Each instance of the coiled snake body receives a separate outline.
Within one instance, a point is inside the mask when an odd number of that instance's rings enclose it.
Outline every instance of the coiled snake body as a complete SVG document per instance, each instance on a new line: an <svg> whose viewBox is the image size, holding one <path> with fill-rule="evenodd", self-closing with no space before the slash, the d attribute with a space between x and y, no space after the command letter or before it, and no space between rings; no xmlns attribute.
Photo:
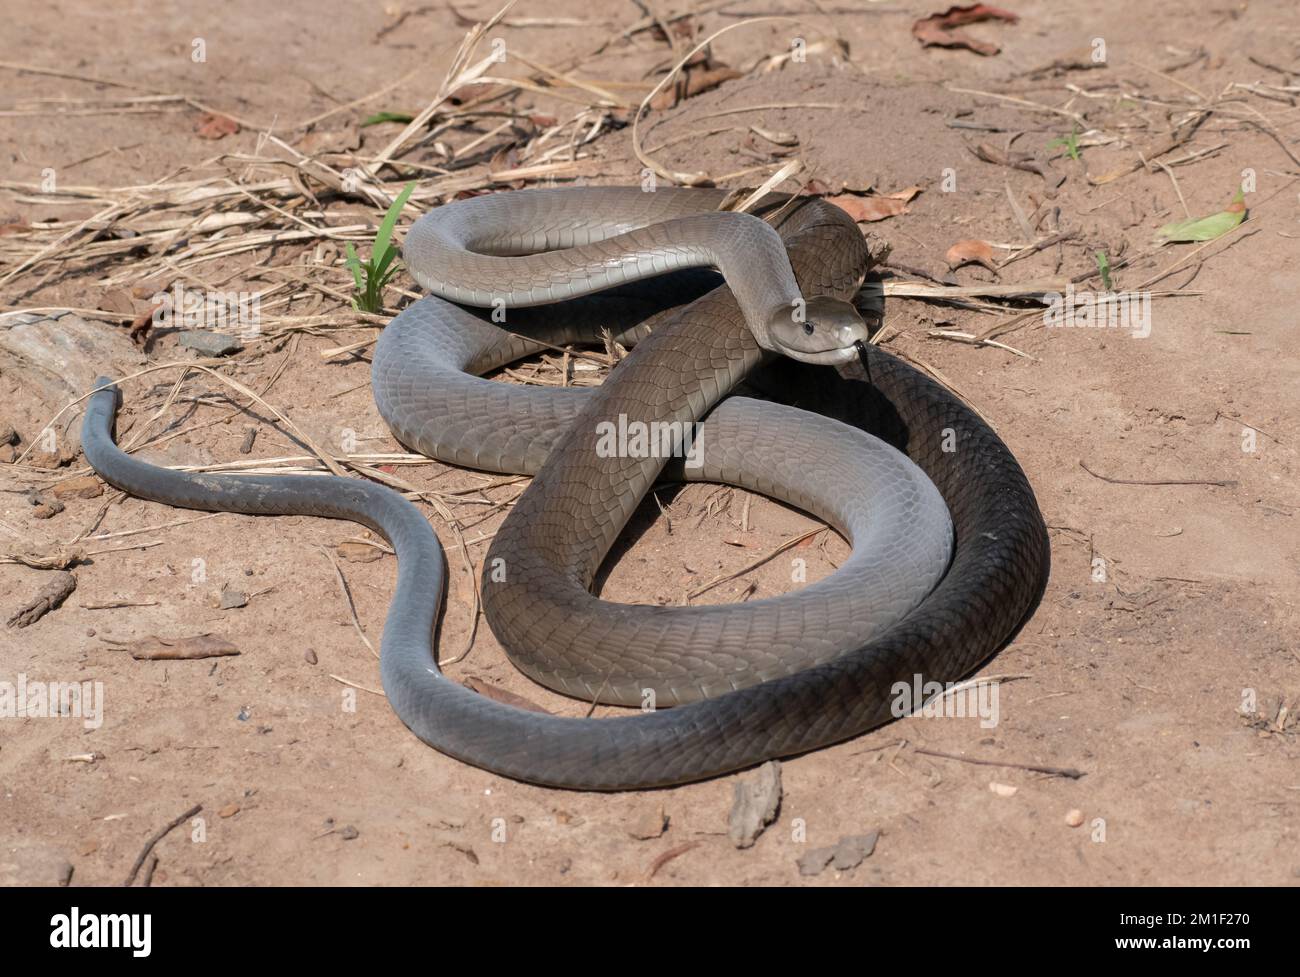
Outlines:
<svg viewBox="0 0 1300 977"><path fill-rule="evenodd" d="M721 191L587 189L502 193L442 207L415 223L403 252L416 279L439 295L412 304L386 327L375 350L372 380L379 410L402 442L449 463L536 476L498 532L484 565L483 608L498 639L526 674L562 692L606 702L675 707L611 719L567 718L527 711L487 699L442 676L433 660L432 635L446 580L438 541L416 506L377 484L328 476L189 475L154 467L119 451L110 437L117 392L102 378L88 403L82 441L88 460L107 481L134 495L189 508L273 514L308 514L355 520L385 535L398 555L398 579L381 641L381 676L389 702L415 735L444 753L517 779L572 789L625 789L688 782L843 740L896 716L894 686L957 680L1000 647L1037 599L1047 572L1047 536L1031 490L1014 458L989 427L947 391L882 350L862 347L865 330L847 304L869 263L860 233L839 210L816 201L764 200L754 215L716 213ZM740 605L674 607L610 604L589 593L594 576L626 521L659 476L729 482L779 498L825 519L851 539L854 554L835 574L794 593ZM610 322L633 350L601 388L540 391L471 377L550 344L589 340ZM612 425L691 432L675 459L643 450L601 451ZM568 303L559 325L544 326L532 308L612 286L615 290ZM727 395L743 379L792 406ZM488 321L444 298L504 312L509 334ZM717 267L731 288L718 286L709 271L665 272Z"/></svg>

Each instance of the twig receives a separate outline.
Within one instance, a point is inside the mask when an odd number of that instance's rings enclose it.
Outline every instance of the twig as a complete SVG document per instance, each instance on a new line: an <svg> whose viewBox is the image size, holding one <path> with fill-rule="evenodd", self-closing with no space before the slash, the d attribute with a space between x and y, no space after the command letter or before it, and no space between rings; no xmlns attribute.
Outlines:
<svg viewBox="0 0 1300 977"><path fill-rule="evenodd" d="M339 585L348 607L353 625L361 639L374 657L378 660L379 656L372 644L362 629L351 593L345 578L334 557L323 545L321 549L323 553L330 562L336 574Z"/></svg>
<svg viewBox="0 0 1300 977"><path fill-rule="evenodd" d="M329 673L329 677L340 683L353 688L383 697L386 694L381 690L367 687L351 681L333 673Z"/></svg>
<svg viewBox="0 0 1300 977"><path fill-rule="evenodd" d="M1079 770L1074 768L1066 768L973 758L915 746L914 751L919 754L935 757L950 759L972 764L1016 769L1073 779L1077 780L1086 775L1086 771Z"/></svg>
<svg viewBox="0 0 1300 977"><path fill-rule="evenodd" d="M687 600L692 599L720 584L736 578L745 574L762 565L786 550L819 533L827 531L827 527L819 527L786 541L741 569L718 577L688 593Z"/></svg>
<svg viewBox="0 0 1300 977"><path fill-rule="evenodd" d="M174 819L150 837L143 848L122 885L122 887L131 887L134 882L139 871L157 843L169 833L177 827L202 811L202 805L198 804Z"/></svg>
<svg viewBox="0 0 1300 977"><path fill-rule="evenodd" d="M795 18L780 16L768 16L751 18L721 28L696 45L670 69L660 81L643 99L632 118L632 148L639 161L659 176L674 183L687 186L712 185L713 179L705 172L681 172L670 170L649 157L642 148L639 127L640 120L648 109L652 99L671 83L683 67L692 57L718 37L736 28L774 20L791 21Z"/></svg>
<svg viewBox="0 0 1300 977"><path fill-rule="evenodd" d="M1095 472L1080 459L1078 464L1091 475L1108 483L1117 484L1155 486L1201 485L1220 487L1234 487L1239 483L1235 480L1208 480L1186 479L1148 480L1138 480L1109 477Z"/></svg>

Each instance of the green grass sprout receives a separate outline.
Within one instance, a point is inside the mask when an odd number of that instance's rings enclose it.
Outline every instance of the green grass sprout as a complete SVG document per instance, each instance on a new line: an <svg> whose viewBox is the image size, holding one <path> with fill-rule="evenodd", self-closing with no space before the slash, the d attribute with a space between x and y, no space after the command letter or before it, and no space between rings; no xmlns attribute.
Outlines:
<svg viewBox="0 0 1300 977"><path fill-rule="evenodd" d="M1104 250L1099 250L1095 252L1095 258L1098 269L1104 287L1108 292L1113 289L1111 274L1111 266L1107 255Z"/></svg>
<svg viewBox="0 0 1300 977"><path fill-rule="evenodd" d="M1078 142L1079 131L1076 127L1067 137L1059 137L1050 141L1047 146L1048 151L1056 148L1064 147L1071 158L1078 163L1081 159L1081 155Z"/></svg>
<svg viewBox="0 0 1300 977"><path fill-rule="evenodd" d="M363 128L379 124L396 122L403 123L410 123L414 118L413 114L393 111L381 111L366 118L359 125Z"/></svg>
<svg viewBox="0 0 1300 977"><path fill-rule="evenodd" d="M355 287L352 306L359 311L378 314L382 308L382 294L384 289L399 268L394 262L398 255L398 250L390 244L392 233L402 210L415 185L413 181L407 184L389 207L377 233L369 260L361 263L352 242L346 244L346 264L353 275Z"/></svg>

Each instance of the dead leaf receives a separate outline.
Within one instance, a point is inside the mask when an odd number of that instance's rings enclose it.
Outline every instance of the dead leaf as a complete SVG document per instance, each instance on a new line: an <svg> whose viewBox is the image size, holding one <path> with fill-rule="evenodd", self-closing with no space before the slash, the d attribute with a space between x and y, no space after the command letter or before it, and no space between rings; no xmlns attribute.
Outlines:
<svg viewBox="0 0 1300 977"><path fill-rule="evenodd" d="M240 132L240 127L238 123L229 117L215 113L204 113L195 124L195 132L201 138L212 140L216 140Z"/></svg>
<svg viewBox="0 0 1300 977"><path fill-rule="evenodd" d="M967 263L977 263L996 273L997 269L993 262L994 252L990 242L976 239L966 239L957 242L946 252L945 259L950 269L955 269Z"/></svg>
<svg viewBox="0 0 1300 977"><path fill-rule="evenodd" d="M909 213L905 200L895 198L870 196L866 197L847 194L827 198L828 202L842 209L858 222L873 222Z"/></svg>
<svg viewBox="0 0 1300 977"><path fill-rule="evenodd" d="M691 15L685 15L670 22L668 26L670 30L675 37L688 40L694 37L696 32L694 20ZM660 20L656 19L655 23L649 26L651 36L656 40L663 42L669 42L669 38L665 36Z"/></svg>
<svg viewBox="0 0 1300 977"><path fill-rule="evenodd" d="M799 145L799 139L796 134L779 130L773 130L751 125L750 131L768 141L783 147L792 147Z"/></svg>
<svg viewBox="0 0 1300 977"><path fill-rule="evenodd" d="M515 143L511 142L500 147L494 152L488 163L489 172L494 172L513 169L519 166L519 146Z"/></svg>
<svg viewBox="0 0 1300 977"><path fill-rule="evenodd" d="M127 319L134 319L137 313L136 307L131 293L124 289L110 289L101 294L97 306L101 310L115 313Z"/></svg>
<svg viewBox="0 0 1300 977"><path fill-rule="evenodd" d="M493 83L475 83L459 87L447 100L452 104L458 106L475 100L497 89L499 86Z"/></svg>
<svg viewBox="0 0 1300 977"><path fill-rule="evenodd" d="M208 634L203 634L179 639L164 639L153 636L129 642L113 642L129 652L134 660L190 660L239 655L239 650L227 640Z"/></svg>
<svg viewBox="0 0 1300 977"><path fill-rule="evenodd" d="M316 130L308 133L295 145L299 152L309 156L317 156L325 154L340 154L352 152L360 148L361 138L358 128L350 128L331 130Z"/></svg>
<svg viewBox="0 0 1300 977"><path fill-rule="evenodd" d="M153 305L137 314L130 324L129 337L133 343L144 347L148 346L151 330L155 322L160 323L166 318L170 316L172 305L171 293L157 292L158 299Z"/></svg>
<svg viewBox="0 0 1300 977"><path fill-rule="evenodd" d="M1035 173L1041 176L1048 185L1054 189L1064 183L1065 175L1055 173L1045 164L1026 153L1005 152L989 143L979 143L970 150L979 158L987 162Z"/></svg>
<svg viewBox="0 0 1300 977"><path fill-rule="evenodd" d="M13 218L0 223L0 237L25 233L32 229L30 223L20 218Z"/></svg>
<svg viewBox="0 0 1300 977"><path fill-rule="evenodd" d="M485 697L502 703L531 711L550 715L549 710L530 700L472 676L463 680L464 686Z"/></svg>
<svg viewBox="0 0 1300 977"><path fill-rule="evenodd" d="M908 202L920 193L924 189L918 185L914 185L891 193L881 194L881 196L891 199L896 199Z"/></svg>
<svg viewBox="0 0 1300 977"><path fill-rule="evenodd" d="M651 99L650 108L660 110L670 108L684 100L717 87L727 81L742 77L741 73L728 65L706 58L696 63L687 65L682 71L681 75L667 88Z"/></svg>
<svg viewBox="0 0 1300 977"><path fill-rule="evenodd" d="M1000 20L1014 24L1020 19L1016 13L979 3L967 6L954 6L942 13L937 13L916 21L912 27L913 36L925 47L936 46L952 48L965 48L985 56L995 55L1001 50L999 45L978 40L956 30L960 26L990 20Z"/></svg>

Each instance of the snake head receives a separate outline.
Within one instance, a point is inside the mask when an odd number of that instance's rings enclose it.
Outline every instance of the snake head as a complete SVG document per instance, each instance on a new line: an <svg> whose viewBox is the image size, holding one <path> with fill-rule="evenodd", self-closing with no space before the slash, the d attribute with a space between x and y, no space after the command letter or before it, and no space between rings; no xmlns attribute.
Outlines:
<svg viewBox="0 0 1300 977"><path fill-rule="evenodd" d="M759 343L765 348L803 362L819 365L839 365L857 357L856 343L869 340L869 328L851 303L827 296L815 296L791 307L778 309L768 320L768 343Z"/></svg>

